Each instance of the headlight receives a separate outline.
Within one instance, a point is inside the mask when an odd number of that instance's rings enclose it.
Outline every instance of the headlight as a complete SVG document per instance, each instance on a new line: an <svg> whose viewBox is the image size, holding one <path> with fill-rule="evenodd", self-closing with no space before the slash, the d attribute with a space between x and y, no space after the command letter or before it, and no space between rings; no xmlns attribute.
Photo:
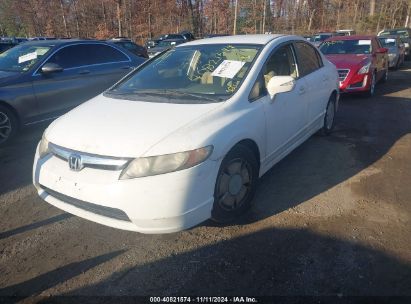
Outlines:
<svg viewBox="0 0 411 304"><path fill-rule="evenodd" d="M120 180L142 177L150 176L168 173L177 171L189 168L199 164L206 160L211 154L213 150L213 146L208 146L194 150L164 155L138 158L132 161L123 171L120 176Z"/></svg>
<svg viewBox="0 0 411 304"><path fill-rule="evenodd" d="M358 74L364 74L368 73L371 65L371 62L369 62L369 63L363 66L358 72Z"/></svg>
<svg viewBox="0 0 411 304"><path fill-rule="evenodd" d="M396 56L397 55L393 53L389 53L388 56L390 58L395 58Z"/></svg>
<svg viewBox="0 0 411 304"><path fill-rule="evenodd" d="M49 147L49 143L45 138L44 133L43 136L40 142L39 149L39 157L42 158L48 154L50 153Z"/></svg>

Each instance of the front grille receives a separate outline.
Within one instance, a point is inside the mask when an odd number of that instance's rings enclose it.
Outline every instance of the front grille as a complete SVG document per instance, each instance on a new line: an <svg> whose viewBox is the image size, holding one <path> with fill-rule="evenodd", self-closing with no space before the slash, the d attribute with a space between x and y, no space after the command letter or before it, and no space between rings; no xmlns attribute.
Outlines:
<svg viewBox="0 0 411 304"><path fill-rule="evenodd" d="M74 206L81 209L88 211L92 213L111 218L124 221L130 222L130 220L126 214L126 213L119 209L115 208L107 207L91 203L76 199L71 197L52 190L48 188L41 185L42 189L46 191L50 195L66 203Z"/></svg>
<svg viewBox="0 0 411 304"><path fill-rule="evenodd" d="M345 80L350 70L348 69L338 69L339 81L342 82Z"/></svg>

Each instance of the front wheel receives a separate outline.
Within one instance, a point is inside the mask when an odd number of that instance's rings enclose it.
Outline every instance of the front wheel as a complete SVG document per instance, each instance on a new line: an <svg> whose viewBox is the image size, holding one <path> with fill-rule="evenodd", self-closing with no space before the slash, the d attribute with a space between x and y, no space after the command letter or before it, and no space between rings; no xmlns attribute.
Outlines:
<svg viewBox="0 0 411 304"><path fill-rule="evenodd" d="M387 65L387 68L385 72L383 77L381 79L381 83L384 83L388 81L388 75L389 71L388 73L389 69Z"/></svg>
<svg viewBox="0 0 411 304"><path fill-rule="evenodd" d="M1 105L0 106L0 147L6 145L16 133L18 124L17 125L17 120L13 112L8 109L8 108Z"/></svg>
<svg viewBox="0 0 411 304"><path fill-rule="evenodd" d="M366 96L369 97L370 97L374 96L375 92L376 80L376 73L374 72L371 77L370 83L370 87L368 91L366 92Z"/></svg>
<svg viewBox="0 0 411 304"><path fill-rule="evenodd" d="M212 212L212 220L222 223L233 221L248 210L251 206L252 199L254 195L258 179L258 169L259 167L257 159L251 149L244 145L237 145L226 155L221 164L218 174L215 187L214 196L214 202Z"/></svg>

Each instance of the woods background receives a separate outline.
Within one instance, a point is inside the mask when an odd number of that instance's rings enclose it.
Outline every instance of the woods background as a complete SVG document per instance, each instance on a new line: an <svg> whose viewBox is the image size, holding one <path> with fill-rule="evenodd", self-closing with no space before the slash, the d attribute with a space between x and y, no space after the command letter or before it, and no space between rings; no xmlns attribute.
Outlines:
<svg viewBox="0 0 411 304"><path fill-rule="evenodd" d="M96 38L101 39L119 36L127 36L140 43L151 37L161 34L189 30L199 37L213 33L263 33L268 31L285 33L308 34L315 32L349 28L361 33L374 33L385 28L410 26L411 0L0 0L0 35L30 37L39 36ZM233 21L237 15L237 22Z"/></svg>

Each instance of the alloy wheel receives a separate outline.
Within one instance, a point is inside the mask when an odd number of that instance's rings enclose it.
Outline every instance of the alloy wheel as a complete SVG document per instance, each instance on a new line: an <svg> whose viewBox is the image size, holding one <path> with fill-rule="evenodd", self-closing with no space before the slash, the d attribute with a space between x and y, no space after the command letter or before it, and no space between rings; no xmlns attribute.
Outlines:
<svg viewBox="0 0 411 304"><path fill-rule="evenodd" d="M9 137L12 131L12 128L11 121L7 114L3 112L0 112L0 143L2 143L6 141Z"/></svg>

